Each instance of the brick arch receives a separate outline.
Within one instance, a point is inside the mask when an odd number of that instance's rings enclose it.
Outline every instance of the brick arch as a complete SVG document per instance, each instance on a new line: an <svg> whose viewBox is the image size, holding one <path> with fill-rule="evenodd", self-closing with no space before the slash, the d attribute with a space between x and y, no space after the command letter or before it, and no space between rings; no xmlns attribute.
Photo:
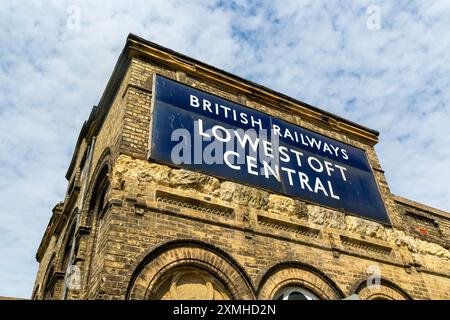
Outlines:
<svg viewBox="0 0 450 320"><path fill-rule="evenodd" d="M290 286L299 286L309 290L316 294L320 299L329 299L333 300L342 299L344 295L341 289L327 276L319 270L311 266L295 262L290 263L284 263L273 266L262 276L258 286L257 297L261 300L268 300L273 299L276 293L282 288Z"/></svg>
<svg viewBox="0 0 450 320"><path fill-rule="evenodd" d="M208 272L214 276L223 284L231 298L236 299L254 299L254 291L248 277L240 266L227 254L221 250L211 245L199 241L185 240L178 240L168 242L153 249L139 262L133 273L126 295L126 299L136 300L137 299L141 300L148 299L152 294L159 281L165 277L167 273L181 267L195 267Z"/></svg>
<svg viewBox="0 0 450 320"><path fill-rule="evenodd" d="M111 151L109 147L106 147L102 152L93 171L92 178L89 182L87 190L92 190L97 183L98 185L98 181L101 176L100 174L106 165L107 167L107 172L109 175L111 169L113 165L112 160L112 155Z"/></svg>
<svg viewBox="0 0 450 320"><path fill-rule="evenodd" d="M104 183L109 183L109 176L112 167L111 152L110 148L105 148L99 158L95 167L93 171L92 178L89 182L87 188L87 195L83 205L88 210L83 210L82 214L83 214L82 220L85 224L90 225L92 217L90 215L92 210L92 206L96 199L100 190Z"/></svg>
<svg viewBox="0 0 450 320"><path fill-rule="evenodd" d="M63 239L57 252L56 258L57 264L56 262L57 269L63 272L67 271L63 268L63 263L65 252L65 250L73 237L75 235L76 229L76 217L78 213L78 208L75 208L72 212L70 217L67 223L66 222L66 227L64 231Z"/></svg>
<svg viewBox="0 0 450 320"><path fill-rule="evenodd" d="M89 227L89 235L85 235L89 238L85 255L85 259L83 263L86 269L86 274L83 281L84 281L82 286L88 287L93 278L93 263L96 252L96 246L99 229L98 223L100 216L101 210L98 206L99 202L99 197L103 192L105 187L110 186L110 181L109 176L112 167L111 152L109 148L105 148L102 152L93 170L92 177L88 182L86 189L86 198L83 199L83 208L80 219L81 224Z"/></svg>
<svg viewBox="0 0 450 320"><path fill-rule="evenodd" d="M56 270L56 262L55 264L56 258L56 253L53 253L47 265L46 271L42 282L41 292L38 292L37 295L40 295L40 299L42 300L46 298L46 293L51 289L55 290L54 289L55 284L53 283L52 285L51 281L54 274Z"/></svg>
<svg viewBox="0 0 450 320"><path fill-rule="evenodd" d="M373 286L367 287L365 279L357 288L355 293L358 294L361 300L385 299L392 300L412 300L412 297L404 290L397 285L390 281L386 279L381 279L379 286Z"/></svg>

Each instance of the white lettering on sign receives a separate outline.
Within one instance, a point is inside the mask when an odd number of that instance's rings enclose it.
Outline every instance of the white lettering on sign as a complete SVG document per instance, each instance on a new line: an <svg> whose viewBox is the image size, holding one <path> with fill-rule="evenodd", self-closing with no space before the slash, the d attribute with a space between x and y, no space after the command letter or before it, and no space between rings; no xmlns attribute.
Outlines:
<svg viewBox="0 0 450 320"><path fill-rule="evenodd" d="M206 99L197 97L196 95L190 94L189 99L191 108L200 108L206 112L229 119L242 124L249 124L254 128L260 130L271 130L273 135L277 135L285 139L289 139L293 142L315 149L325 154L329 154L347 160L349 159L347 150L333 145L321 140L287 128L281 128L279 125L273 124L271 128L264 128L262 119L255 117L244 112L238 111L230 107L217 103L213 103Z"/></svg>
<svg viewBox="0 0 450 320"><path fill-rule="evenodd" d="M252 131L248 133L240 129L229 129L219 125L215 125L207 131L202 119L196 119L194 132L199 135L193 138L188 130L181 129L175 130L172 135L172 141L180 141L172 150L172 162L177 163L182 162L186 164L192 163L190 157L192 145L199 144L195 140L199 139L210 143L203 149L203 154L194 156L195 159L200 159L200 163L216 163L223 164L236 171L245 171L251 175L264 177L268 179L274 177L279 183L284 175L291 186L297 185L303 190L339 200L340 196L336 194L331 181L336 178L347 182L346 173L347 168L338 164L312 156L306 156L301 152L278 144L261 138L264 134L257 136ZM302 169L308 168L317 173L325 173L331 180L323 180L318 177L309 177ZM280 164L290 164L291 160L298 167L294 169ZM211 154L216 154L220 150L223 155L211 160ZM272 131L272 138L278 136ZM207 155L204 150L209 150Z"/></svg>
<svg viewBox="0 0 450 320"><path fill-rule="evenodd" d="M317 133L290 122L157 75L155 85L155 92L150 140L149 159L215 176L219 178L245 184L325 206L390 224L389 218L364 149L347 144L322 134Z"/></svg>

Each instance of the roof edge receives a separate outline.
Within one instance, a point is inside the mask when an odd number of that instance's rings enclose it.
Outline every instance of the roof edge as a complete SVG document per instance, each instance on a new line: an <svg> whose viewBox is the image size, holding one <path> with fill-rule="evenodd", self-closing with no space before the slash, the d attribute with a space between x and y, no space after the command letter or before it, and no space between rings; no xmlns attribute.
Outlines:
<svg viewBox="0 0 450 320"><path fill-rule="evenodd" d="M426 211L434 215L442 217L448 219L450 219L450 212L435 208L428 205L417 202L413 200L411 200L394 194L392 195L395 201L405 205L425 211Z"/></svg>

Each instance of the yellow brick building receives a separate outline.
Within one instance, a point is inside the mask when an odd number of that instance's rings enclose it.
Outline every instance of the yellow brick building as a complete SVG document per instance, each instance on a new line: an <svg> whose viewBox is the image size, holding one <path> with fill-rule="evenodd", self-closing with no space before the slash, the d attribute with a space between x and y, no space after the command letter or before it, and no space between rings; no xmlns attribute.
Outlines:
<svg viewBox="0 0 450 320"><path fill-rule="evenodd" d="M374 148L378 140L378 133L369 129L130 34L100 101L82 127L67 174L68 186L65 199L56 205L36 255L39 266L32 299L342 299L356 294L361 299L450 299L450 214L391 194ZM150 127L153 104L155 74L159 75L272 116L365 151L392 225L377 222L324 206L218 177L155 162L148 159ZM166 141L152 141L162 145Z"/></svg>

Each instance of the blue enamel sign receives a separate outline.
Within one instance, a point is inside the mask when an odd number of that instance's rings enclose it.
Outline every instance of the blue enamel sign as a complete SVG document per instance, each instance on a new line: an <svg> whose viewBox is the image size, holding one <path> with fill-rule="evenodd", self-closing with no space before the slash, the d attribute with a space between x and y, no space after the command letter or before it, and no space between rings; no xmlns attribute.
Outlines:
<svg viewBox="0 0 450 320"><path fill-rule="evenodd" d="M156 74L154 86L151 123L149 158L157 162L200 172L220 178L282 194L320 205L339 210L383 223L391 224L366 155L363 150L327 137L269 115L169 79Z"/></svg>

